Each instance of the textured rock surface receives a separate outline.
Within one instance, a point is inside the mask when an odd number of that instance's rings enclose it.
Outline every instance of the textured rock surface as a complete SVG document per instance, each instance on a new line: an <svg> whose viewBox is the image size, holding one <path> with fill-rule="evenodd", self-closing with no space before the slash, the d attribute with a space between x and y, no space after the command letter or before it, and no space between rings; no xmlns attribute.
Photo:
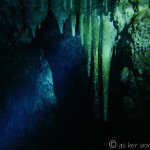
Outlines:
<svg viewBox="0 0 150 150"><path fill-rule="evenodd" d="M0 142L1 144L0 149L13 149L13 145L17 141L22 140L29 134L33 133L37 130L40 125L39 121L40 122L46 122L51 126L55 110L56 102L56 98L54 94L53 85L53 79L50 67L49 66L41 51L36 50L30 47L31 43L34 38L35 34L37 28L40 28L41 23L44 21L48 14L48 0L32 0L34 1L27 0L23 1L17 0L0 0L0 20L1 24L0 33L0 66L1 70L0 77ZM48 119L45 115L49 114Z"/></svg>
<svg viewBox="0 0 150 150"><path fill-rule="evenodd" d="M131 22L131 18L132 18L135 12L134 13L133 5L131 3L130 4L128 0L120 0L122 1L118 2L118 6L115 8L114 15L114 22L115 20L118 27L118 31L121 32L125 26L126 25L130 23Z"/></svg>
<svg viewBox="0 0 150 150"><path fill-rule="evenodd" d="M127 29L124 29L125 32L128 32L127 36L123 35L122 40L122 46L125 51L129 54L128 60L124 60L124 62L128 67L128 71L124 65L124 67L122 71L122 74L121 79L125 86L125 94L126 96L122 99L127 102L132 101L132 104L136 105L136 106L132 108L131 103L127 106L131 108L126 109L124 104L124 107L126 111L126 112L131 111L133 112L127 115L130 117L133 118L139 118L140 116L140 120L144 120L145 116L147 119L148 115L148 111L149 112L147 108L150 106L149 100L148 100L150 96L149 86L150 80L149 81L150 69L150 41L149 43L150 35L150 20L149 22L150 14L150 9L146 6L144 6L148 4L147 3L143 4L142 2L143 1L139 2L140 8L142 4L144 9L140 9L133 18L132 21Z"/></svg>

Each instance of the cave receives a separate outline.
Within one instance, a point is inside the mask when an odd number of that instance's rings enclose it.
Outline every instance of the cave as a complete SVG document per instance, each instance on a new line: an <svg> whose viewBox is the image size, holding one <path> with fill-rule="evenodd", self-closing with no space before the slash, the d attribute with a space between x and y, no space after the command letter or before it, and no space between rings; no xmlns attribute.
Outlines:
<svg viewBox="0 0 150 150"><path fill-rule="evenodd" d="M150 102L150 31L150 0L31 0L0 0L0 66L1 70L0 75L0 150L50 150L96 149L96 147L104 149L115 148L130 148L127 143L138 143L137 147L141 149L140 144L149 142Z"/></svg>

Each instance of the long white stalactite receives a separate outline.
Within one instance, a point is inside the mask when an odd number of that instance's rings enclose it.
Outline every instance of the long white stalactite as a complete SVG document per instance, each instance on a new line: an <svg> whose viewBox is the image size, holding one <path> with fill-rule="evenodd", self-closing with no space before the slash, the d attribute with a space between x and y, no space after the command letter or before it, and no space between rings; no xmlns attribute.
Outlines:
<svg viewBox="0 0 150 150"><path fill-rule="evenodd" d="M92 19L93 19L93 24L92 29L93 27L93 58L94 60L93 65L94 63L93 67L94 65L93 73L94 89L94 99L95 117L98 118L100 117L99 102L100 101L99 98L99 38L100 22L100 17L96 14L95 13Z"/></svg>
<svg viewBox="0 0 150 150"><path fill-rule="evenodd" d="M107 121L108 119L108 102L109 96L108 98L109 92L109 80L110 74L111 62L113 50L113 47L115 43L115 38L117 34L117 32L114 27L113 24L114 23L110 21L110 15L107 16L103 15L103 31L102 48L102 72L103 88L103 109L104 109L103 113L104 117L104 121Z"/></svg>
<svg viewBox="0 0 150 150"><path fill-rule="evenodd" d="M87 67L88 77L92 76L93 77L94 99L94 103L93 101L94 107L94 114L95 118L99 118L100 116L100 103L103 103L103 117L104 121L108 121L108 102L109 96L108 98L109 92L109 80L111 63L113 46L115 45L115 38L117 34L117 32L113 25L113 22L110 21L110 13L107 14L109 15L100 14L99 13L98 9L91 10L92 6L91 2L88 6L87 4L92 1L90 0L81 0L80 3L80 26L81 42L85 49L87 57ZM103 102L99 102L102 101L102 100L99 95L100 91L99 90L101 85L102 84L103 84ZM100 76L100 72L99 63L100 59L102 59L102 65L101 63L102 69L102 73ZM104 6L108 11L108 1L105 1ZM101 83L99 77L102 76L102 83ZM95 0L93 4L98 4ZM91 65L93 66L93 70L91 70ZM100 15L102 16L102 19L100 19Z"/></svg>
<svg viewBox="0 0 150 150"><path fill-rule="evenodd" d="M71 0L70 2L71 16L71 24L72 36L75 37L76 31L76 15L75 4L75 0Z"/></svg>

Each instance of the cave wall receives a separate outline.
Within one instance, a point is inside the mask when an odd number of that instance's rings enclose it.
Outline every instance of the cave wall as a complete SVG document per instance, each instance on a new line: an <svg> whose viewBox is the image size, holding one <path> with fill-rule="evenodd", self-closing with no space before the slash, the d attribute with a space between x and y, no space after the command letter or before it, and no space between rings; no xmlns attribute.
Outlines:
<svg viewBox="0 0 150 150"><path fill-rule="evenodd" d="M31 134L36 133L42 122L46 122L52 124L55 112L56 104L56 98L54 93L53 80L52 73L48 63L43 54L43 50L37 50L31 46L33 39L35 38L36 30L40 28L42 23L46 18L48 14L49 5L47 0L31 1L27 0L23 1L17 0L0 0L0 20L1 24L0 31L0 64L1 68L0 79L0 142L1 144L0 149L15 149L16 144L17 145ZM46 118L45 114L49 113L49 118Z"/></svg>
<svg viewBox="0 0 150 150"><path fill-rule="evenodd" d="M67 109L63 119L70 113L68 120L72 117L74 121L73 115L79 111L81 116L83 105L87 113L90 108L95 119L106 121L123 120L127 121L135 120L141 122L148 122L150 111L149 91L150 47L150 20L149 22L150 15L149 0L89 0L31 0L20 1L18 0L0 0L0 19L1 23L0 34L0 62L1 68L0 81L0 96L1 128L4 130L0 136L3 141L3 147L13 140L11 139L20 137L24 135L26 130L34 132L38 116L42 116L44 111L49 114L48 121L49 123L54 114L56 103L56 97L54 91L54 87L59 103L60 113ZM75 119L81 121L86 115L85 114L79 119ZM17 127L19 132L16 137L16 132L15 127ZM65 71L69 72L69 76L65 76ZM25 126L28 121L32 125ZM67 86L59 86L67 83ZM59 123L64 123L62 119ZM7 142L7 137L11 138ZM53 15L53 18L47 18ZM69 90L70 94L66 94ZM85 103L86 100L90 102Z"/></svg>
<svg viewBox="0 0 150 150"><path fill-rule="evenodd" d="M127 60L122 69L122 81L126 88L126 92L124 97L123 99L123 103L125 103L126 107L130 107L130 109L126 112L128 113L132 113L132 115L128 115L132 118L134 118L144 120L148 119L148 115L149 99L149 92L150 94L149 87L149 70L150 62L149 58L150 50L149 52L150 46L149 40L150 36L150 28L148 19L150 16L149 17L150 10L145 8L141 10L142 9L138 8L140 9L136 16L133 18L132 22L129 26L125 31L123 31L128 33L128 37L121 39L127 42L123 43L122 44L124 48L125 48L127 53L130 53L130 59L131 65ZM126 77L124 78L125 73ZM130 103L129 105L126 103Z"/></svg>
<svg viewBox="0 0 150 150"><path fill-rule="evenodd" d="M15 78L10 76L12 69L5 69L6 65L9 61L12 62L17 58L19 62L28 62L20 60L18 52L24 54L24 52L30 54L26 50L34 39L36 32L42 27L42 23L47 17L49 10L53 13L58 25L60 33L71 32L72 36L74 37L80 33L80 38L87 57L87 75L93 80L94 96L95 101L93 105L97 109L95 114L98 118L101 117L96 115L101 112L98 110L103 108L104 120L107 120L109 113L111 103L109 99L111 99L111 95L109 95L115 91L111 91L110 82L110 77L116 76L111 74L111 70L119 76L119 84L122 84L125 88L125 94L121 100L122 106L125 111L133 108L128 108L128 104L123 105L125 103L141 105L141 103L145 103L140 99L148 99L149 88L148 74L149 76L149 24L149 1L135 0L136 1L128 0L121 0L113 1L109 0L103 1L80 0L76 1L72 0L71 1L67 0L63 1L59 0L55 1L26 1L22 2L18 1L8 1L2 0L0 9L1 13L1 36L0 36L2 57L1 61L3 68L3 72L2 79L6 80L5 74L10 78ZM119 68L117 63L118 59L122 64ZM14 62L13 67L18 67L18 63ZM24 63L23 67L27 67L29 63ZM18 70L13 72L18 74ZM131 91L136 91L134 95ZM38 57L35 61L39 62ZM11 55L16 58L14 60ZM122 61L118 58L122 58ZM15 56L14 52L17 53ZM79 27L77 31L77 26ZM113 60L115 60L113 65Z"/></svg>

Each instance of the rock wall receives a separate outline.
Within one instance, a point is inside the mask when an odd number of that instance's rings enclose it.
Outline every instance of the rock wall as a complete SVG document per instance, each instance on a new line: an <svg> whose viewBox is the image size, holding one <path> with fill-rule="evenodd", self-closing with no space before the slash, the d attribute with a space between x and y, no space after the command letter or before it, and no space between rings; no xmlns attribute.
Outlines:
<svg viewBox="0 0 150 150"><path fill-rule="evenodd" d="M143 120L148 114L149 100L148 100L150 96L149 93L150 93L149 88L150 62L150 45L149 41L150 37L150 20L149 22L150 14L150 9L146 7L148 9L142 8L140 10L137 14L133 19L133 20L132 24L128 27L128 33L131 37L130 39L129 36L126 40L126 44L128 47L126 51L130 50L131 56L130 54L131 60L131 66L129 63L127 66L129 69L129 73L127 79L128 80L124 83L128 92L127 92L125 98L124 96L123 101L127 102L127 100L130 104L131 100L133 104L133 108L129 109L133 113L129 115L129 116L134 118L136 115L136 118L142 117L139 119ZM131 106L129 103L129 107ZM145 110L140 110L143 109ZM140 115L138 114L141 113Z"/></svg>
<svg viewBox="0 0 150 150"><path fill-rule="evenodd" d="M36 49L31 47L31 43L35 37L36 30L40 28L42 23L46 18L48 14L48 0L27 0L23 1L17 0L0 0L0 20L1 24L0 33L0 66L1 70L0 77L0 140L1 144L0 149L13 149L13 145L15 145L15 142L22 140L29 134L36 132L36 131L40 124L38 123L44 120L50 124L51 124L54 117L56 105L56 98L54 93L53 84L53 79L52 75L51 70L48 63L44 57L42 49ZM45 113L49 113L49 118L45 118Z"/></svg>

